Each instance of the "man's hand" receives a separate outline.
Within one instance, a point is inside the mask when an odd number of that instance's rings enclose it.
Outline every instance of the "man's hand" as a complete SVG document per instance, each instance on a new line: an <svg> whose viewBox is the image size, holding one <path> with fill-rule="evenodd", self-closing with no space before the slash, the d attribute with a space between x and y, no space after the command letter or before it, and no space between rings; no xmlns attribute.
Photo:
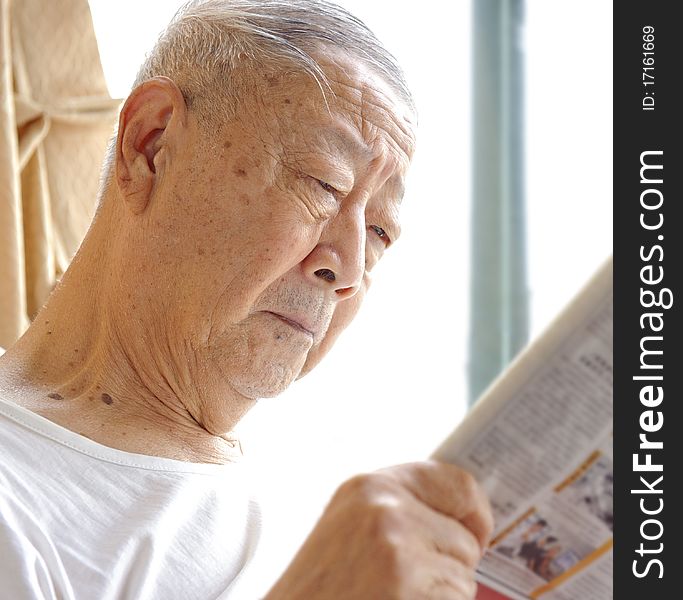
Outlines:
<svg viewBox="0 0 683 600"><path fill-rule="evenodd" d="M314 529L286 571L267 596L265 600L350 600L354 599L457 600L474 599L476 592L474 570L486 547L493 527L493 521L487 499L471 475L456 466L437 462L423 462L403 465L352 478L339 488Z"/></svg>

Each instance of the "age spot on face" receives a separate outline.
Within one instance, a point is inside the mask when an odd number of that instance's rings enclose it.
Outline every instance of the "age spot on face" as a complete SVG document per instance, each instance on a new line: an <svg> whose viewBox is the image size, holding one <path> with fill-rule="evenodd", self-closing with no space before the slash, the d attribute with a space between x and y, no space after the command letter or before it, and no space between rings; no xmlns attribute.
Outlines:
<svg viewBox="0 0 683 600"><path fill-rule="evenodd" d="M279 79L280 79L277 75L267 74L264 77L269 87L276 87L279 83Z"/></svg>

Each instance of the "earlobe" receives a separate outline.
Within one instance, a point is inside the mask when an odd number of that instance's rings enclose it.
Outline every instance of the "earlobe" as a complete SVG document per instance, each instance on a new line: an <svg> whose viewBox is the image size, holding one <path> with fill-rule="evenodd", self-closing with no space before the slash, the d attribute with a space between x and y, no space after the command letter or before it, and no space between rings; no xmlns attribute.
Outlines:
<svg viewBox="0 0 683 600"><path fill-rule="evenodd" d="M135 214L140 214L147 208L162 174L159 170L172 154L169 147L173 140L172 132L185 125L186 107L181 91L173 81L164 77L157 77L145 82L133 90L125 103L120 115L116 157L116 180L122 198L129 209Z"/></svg>

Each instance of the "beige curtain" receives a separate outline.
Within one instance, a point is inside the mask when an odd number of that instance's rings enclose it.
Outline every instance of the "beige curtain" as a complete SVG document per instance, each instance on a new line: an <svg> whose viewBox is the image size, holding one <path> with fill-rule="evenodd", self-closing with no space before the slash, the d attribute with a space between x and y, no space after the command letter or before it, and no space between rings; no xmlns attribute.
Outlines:
<svg viewBox="0 0 683 600"><path fill-rule="evenodd" d="M115 122L119 103L109 97L101 65L87 0L0 0L0 346L7 347L21 335L66 268L84 235L94 211L100 165L107 141Z"/></svg>

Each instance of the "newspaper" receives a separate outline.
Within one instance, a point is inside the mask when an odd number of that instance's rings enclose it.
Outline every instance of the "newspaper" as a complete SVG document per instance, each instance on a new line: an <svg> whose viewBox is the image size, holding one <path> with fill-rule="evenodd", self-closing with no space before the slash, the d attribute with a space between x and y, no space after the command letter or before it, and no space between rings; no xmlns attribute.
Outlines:
<svg viewBox="0 0 683 600"><path fill-rule="evenodd" d="M433 458L457 464L471 472L482 484L490 498L496 523L492 541L478 569L478 581L512 599L573 600L612 600L613 488L612 430L613 398L613 307L612 262L611 257L561 314L482 395L460 427L433 453Z"/></svg>

